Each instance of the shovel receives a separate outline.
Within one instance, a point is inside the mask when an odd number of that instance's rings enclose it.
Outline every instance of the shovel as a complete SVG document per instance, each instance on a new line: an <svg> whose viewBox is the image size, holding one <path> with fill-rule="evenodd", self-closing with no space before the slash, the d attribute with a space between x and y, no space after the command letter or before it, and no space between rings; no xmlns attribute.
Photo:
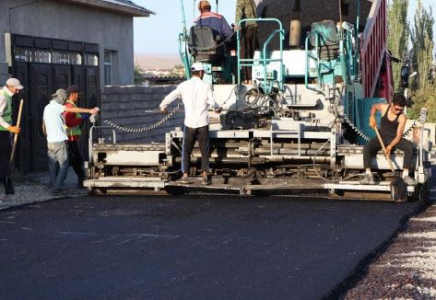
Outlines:
<svg viewBox="0 0 436 300"><path fill-rule="evenodd" d="M392 200L396 201L397 202L406 202L407 200L407 186L400 176L397 174L389 156L386 155L386 149L378 129L377 127L373 127L377 135L379 141L381 145L386 159L391 170L395 175L395 179L390 183L391 194Z"/></svg>
<svg viewBox="0 0 436 300"><path fill-rule="evenodd" d="M5 179L5 185L4 183L5 190L5 194L7 195L11 195L15 194L14 186L10 177L13 167L14 160L15 156L15 152L18 140L19 133L16 133L14 136L13 148L12 149L10 158L9 162L9 166L7 175ZM16 127L20 127L22 111L23 107L24 100L22 99L21 98L18 114L17 122Z"/></svg>

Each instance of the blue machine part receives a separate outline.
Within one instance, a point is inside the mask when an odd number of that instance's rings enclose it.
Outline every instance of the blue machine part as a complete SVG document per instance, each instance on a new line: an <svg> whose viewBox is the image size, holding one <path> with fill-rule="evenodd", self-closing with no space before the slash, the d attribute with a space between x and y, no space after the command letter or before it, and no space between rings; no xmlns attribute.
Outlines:
<svg viewBox="0 0 436 300"><path fill-rule="evenodd" d="M369 120L371 109L374 104L381 103L386 103L386 100L383 98L366 98L362 99L358 99L358 108L364 113L357 113L358 116L362 116L362 119L358 120L357 126L360 131L368 137L371 138L375 138L376 136L374 129L369 126ZM378 111L376 114L376 119L378 126L380 126L381 116L381 115ZM362 141L361 141L363 143L367 143Z"/></svg>

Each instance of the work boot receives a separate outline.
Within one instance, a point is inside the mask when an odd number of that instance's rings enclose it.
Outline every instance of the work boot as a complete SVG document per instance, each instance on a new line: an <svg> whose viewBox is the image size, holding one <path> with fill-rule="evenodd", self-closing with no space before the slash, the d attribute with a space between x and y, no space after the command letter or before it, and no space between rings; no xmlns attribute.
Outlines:
<svg viewBox="0 0 436 300"><path fill-rule="evenodd" d="M417 181L409 176L407 176L401 179L409 186L413 186L417 185Z"/></svg>
<svg viewBox="0 0 436 300"><path fill-rule="evenodd" d="M210 183L211 183L207 177L202 177L201 182L202 185L210 185Z"/></svg>
<svg viewBox="0 0 436 300"><path fill-rule="evenodd" d="M364 178L360 181L360 184L365 185L375 185L376 183L374 179L374 176L371 174L372 175L366 174Z"/></svg>
<svg viewBox="0 0 436 300"><path fill-rule="evenodd" d="M190 182L189 178L187 177L182 177L179 181L179 183L185 184L189 184Z"/></svg>

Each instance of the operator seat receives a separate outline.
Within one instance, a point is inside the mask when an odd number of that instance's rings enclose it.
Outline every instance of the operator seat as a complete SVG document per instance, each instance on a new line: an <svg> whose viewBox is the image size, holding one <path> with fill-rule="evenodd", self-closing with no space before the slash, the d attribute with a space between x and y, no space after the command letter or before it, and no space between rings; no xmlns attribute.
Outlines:
<svg viewBox="0 0 436 300"><path fill-rule="evenodd" d="M221 35L214 35L211 27L200 25L191 26L188 46L190 51L196 62L207 62L213 65L220 65L224 58L224 51L222 51L222 46L218 48L216 47L221 39Z"/></svg>
<svg viewBox="0 0 436 300"><path fill-rule="evenodd" d="M339 38L337 28L335 22L331 20L325 20L325 21L313 23L311 27L311 31L312 33L316 32L317 34L311 36L310 40L310 44L314 47L316 47L316 39L319 38L318 43L318 49L317 49L320 59L328 61L334 59L336 59L339 55Z"/></svg>

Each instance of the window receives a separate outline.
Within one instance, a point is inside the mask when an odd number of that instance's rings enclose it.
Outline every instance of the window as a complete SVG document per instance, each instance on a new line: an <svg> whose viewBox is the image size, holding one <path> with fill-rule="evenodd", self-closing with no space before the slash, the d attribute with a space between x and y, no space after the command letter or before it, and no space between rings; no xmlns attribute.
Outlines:
<svg viewBox="0 0 436 300"><path fill-rule="evenodd" d="M115 79L116 71L116 59L117 51L105 50L104 55L104 71L105 85L112 85L116 83L114 79Z"/></svg>
<svg viewBox="0 0 436 300"><path fill-rule="evenodd" d="M82 54L79 52L70 52L55 50L50 50L36 49L20 47L15 47L14 52L15 57L15 61L28 62L33 62L51 64L59 64L78 65L82 65ZM94 55L97 59L97 56L93 54L92 60L95 61Z"/></svg>
<svg viewBox="0 0 436 300"><path fill-rule="evenodd" d="M88 66L98 66L99 64L98 60L98 56L94 54L85 54L84 58L85 60L85 65Z"/></svg>
<svg viewBox="0 0 436 300"><path fill-rule="evenodd" d="M15 47L14 52L15 57L15 61L29 62L33 61L34 57L34 54L33 49L29 49L17 47Z"/></svg>

